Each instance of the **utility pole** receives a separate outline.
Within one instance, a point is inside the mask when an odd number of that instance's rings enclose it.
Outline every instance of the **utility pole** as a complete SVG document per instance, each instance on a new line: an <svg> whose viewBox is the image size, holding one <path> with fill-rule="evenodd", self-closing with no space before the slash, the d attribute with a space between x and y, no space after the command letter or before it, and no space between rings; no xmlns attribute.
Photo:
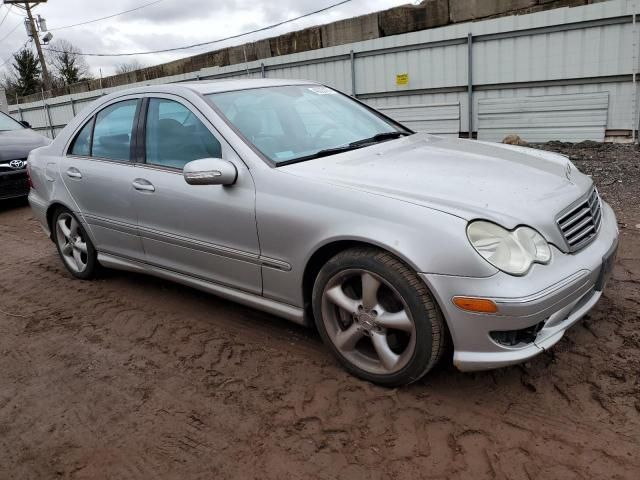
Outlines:
<svg viewBox="0 0 640 480"><path fill-rule="evenodd" d="M51 88L51 81L42 50L39 35L39 29L37 28L31 12L31 9L42 3L46 3L47 0L38 0L33 2L12 0L6 0L3 2L7 5L13 5L26 11L29 30L34 41L37 51L42 71L42 77L44 89L49 91Z"/></svg>
<svg viewBox="0 0 640 480"><path fill-rule="evenodd" d="M43 53L37 29L31 12L31 8L28 1L24 3L32 33L34 41L37 51L42 70L42 76L44 87L47 91L51 89L51 83L50 78Z"/></svg>

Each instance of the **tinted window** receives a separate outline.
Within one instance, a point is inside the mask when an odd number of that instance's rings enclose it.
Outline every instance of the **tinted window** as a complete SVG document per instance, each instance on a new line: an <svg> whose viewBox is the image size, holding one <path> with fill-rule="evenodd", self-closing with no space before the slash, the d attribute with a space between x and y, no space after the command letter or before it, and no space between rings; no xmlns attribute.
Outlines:
<svg viewBox="0 0 640 480"><path fill-rule="evenodd" d="M170 100L156 98L149 101L146 125L146 163L180 169L189 161L205 158L221 158L221 145L218 141L205 126L190 110L180 103Z"/></svg>
<svg viewBox="0 0 640 480"><path fill-rule="evenodd" d="M266 156L275 162L285 162L315 154L320 151L339 147L367 139L379 134L399 132L406 134L402 129L354 100L326 87L314 85L302 85L240 90L207 95L224 115L243 135L251 143Z"/></svg>
<svg viewBox="0 0 640 480"><path fill-rule="evenodd" d="M73 155L86 156L90 156L90 149L91 135L93 124L93 117L81 130L74 139L70 152Z"/></svg>
<svg viewBox="0 0 640 480"><path fill-rule="evenodd" d="M131 141L136 109L138 100L126 100L112 105L99 112L96 117L93 139L93 144L91 153L93 157L104 158L116 160L127 161L131 160Z"/></svg>

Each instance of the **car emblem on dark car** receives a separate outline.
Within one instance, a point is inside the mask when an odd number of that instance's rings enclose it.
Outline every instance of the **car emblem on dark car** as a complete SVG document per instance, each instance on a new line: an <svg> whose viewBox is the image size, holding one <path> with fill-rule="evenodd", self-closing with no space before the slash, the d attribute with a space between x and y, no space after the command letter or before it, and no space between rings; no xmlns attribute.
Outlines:
<svg viewBox="0 0 640 480"><path fill-rule="evenodd" d="M13 169L19 169L24 167L26 163L25 161L21 160L13 160L9 162L9 166Z"/></svg>

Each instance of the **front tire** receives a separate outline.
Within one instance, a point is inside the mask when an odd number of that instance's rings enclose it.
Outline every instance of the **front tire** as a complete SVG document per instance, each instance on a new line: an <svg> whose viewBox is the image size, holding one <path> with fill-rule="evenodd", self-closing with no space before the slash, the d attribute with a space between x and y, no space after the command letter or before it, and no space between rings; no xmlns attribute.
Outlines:
<svg viewBox="0 0 640 480"><path fill-rule="evenodd" d="M359 378L388 387L394 387L415 382L427 373L441 357L444 347L446 333L441 313L423 281L407 265L388 253L374 248L363 247L350 249L338 254L328 261L320 271L315 282L312 299L315 322L323 340L346 369Z"/></svg>
<svg viewBox="0 0 640 480"><path fill-rule="evenodd" d="M82 279L89 279L94 277L98 268L97 253L90 239L82 225L70 211L64 208L60 208L54 213L52 224L53 238L62 261L66 268L74 277Z"/></svg>

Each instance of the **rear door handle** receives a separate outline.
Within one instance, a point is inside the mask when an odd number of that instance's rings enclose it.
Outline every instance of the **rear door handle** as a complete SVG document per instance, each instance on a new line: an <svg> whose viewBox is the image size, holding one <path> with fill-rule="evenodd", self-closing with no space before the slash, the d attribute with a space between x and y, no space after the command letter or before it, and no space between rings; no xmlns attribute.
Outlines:
<svg viewBox="0 0 640 480"><path fill-rule="evenodd" d="M78 169L74 167L70 167L66 172L67 176L71 178L81 179L82 178L82 174L81 173Z"/></svg>
<svg viewBox="0 0 640 480"><path fill-rule="evenodd" d="M147 180L138 178L134 180L132 184L135 189L139 191L153 192L155 191L155 187L148 181Z"/></svg>

